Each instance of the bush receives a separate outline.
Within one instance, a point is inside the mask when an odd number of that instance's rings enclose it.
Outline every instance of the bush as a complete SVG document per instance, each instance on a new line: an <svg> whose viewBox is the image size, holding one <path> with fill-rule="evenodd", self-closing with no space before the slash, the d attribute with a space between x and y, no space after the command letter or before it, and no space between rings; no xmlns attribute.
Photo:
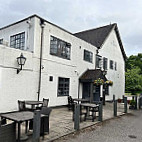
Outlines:
<svg viewBox="0 0 142 142"><path fill-rule="evenodd" d="M131 100L130 103L131 106L135 106L136 102L135 100Z"/></svg>

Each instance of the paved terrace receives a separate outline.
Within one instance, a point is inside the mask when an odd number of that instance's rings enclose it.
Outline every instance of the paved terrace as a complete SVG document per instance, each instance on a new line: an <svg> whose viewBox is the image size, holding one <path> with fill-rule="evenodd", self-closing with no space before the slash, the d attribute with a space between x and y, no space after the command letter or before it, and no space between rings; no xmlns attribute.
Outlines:
<svg viewBox="0 0 142 142"><path fill-rule="evenodd" d="M44 140L43 140L41 136L40 140L42 142L47 142L52 141L70 133L75 132L74 127L74 122L72 120L72 111L69 111L67 107L62 107L64 108L56 108L52 109L52 111L50 115L50 130L49 134L45 135ZM103 108L103 120L105 120L110 119L114 117L113 114L113 103L106 103L105 107L104 105ZM96 119L93 123L91 120L82 121L80 124L80 129L82 129L88 127L97 123L98 123L97 118ZM124 109L124 104L118 103L117 113L118 117L119 115L123 115ZM30 142L32 141L31 139L32 137L26 142Z"/></svg>

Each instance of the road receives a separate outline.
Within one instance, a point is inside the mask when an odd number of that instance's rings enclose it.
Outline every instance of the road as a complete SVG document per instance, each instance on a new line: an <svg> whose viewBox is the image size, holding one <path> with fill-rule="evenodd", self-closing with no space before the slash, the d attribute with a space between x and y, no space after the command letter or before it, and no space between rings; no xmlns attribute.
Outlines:
<svg viewBox="0 0 142 142"><path fill-rule="evenodd" d="M136 111L131 114L129 114L119 117L109 120L105 121L102 123L92 127L85 129L87 130L82 130L82 131L75 134L72 134L63 138L57 140L54 142L142 142L142 110L137 110L139 111Z"/></svg>

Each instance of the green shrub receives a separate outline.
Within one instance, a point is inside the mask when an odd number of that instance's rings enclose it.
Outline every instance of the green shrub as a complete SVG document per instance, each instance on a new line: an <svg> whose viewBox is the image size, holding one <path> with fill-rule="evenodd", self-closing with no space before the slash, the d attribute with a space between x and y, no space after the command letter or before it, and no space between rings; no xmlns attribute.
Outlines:
<svg viewBox="0 0 142 142"><path fill-rule="evenodd" d="M131 100L130 103L131 106L135 106L136 102L135 100Z"/></svg>

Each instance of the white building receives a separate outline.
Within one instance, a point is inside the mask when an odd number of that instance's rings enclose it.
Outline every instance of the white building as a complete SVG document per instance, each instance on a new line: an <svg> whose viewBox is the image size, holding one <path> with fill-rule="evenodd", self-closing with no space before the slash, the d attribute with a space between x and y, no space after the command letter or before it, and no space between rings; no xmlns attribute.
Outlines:
<svg viewBox="0 0 142 142"><path fill-rule="evenodd" d="M105 99L112 99L113 93L118 97L124 96L125 76L125 60L126 56L123 48L116 24L105 26L106 29L109 29L100 47L97 46L90 41L94 38L93 37L87 40L79 36L80 33L73 34L47 21L36 15L34 15L27 18L5 27L0 29L0 101L1 99L0 108L0 112L10 111L13 110L17 110L18 105L17 100L42 100L42 98L49 98L49 105L54 106L67 105L67 98L70 94L73 98L81 97L88 97L92 99L90 100L95 100L95 93L98 88L94 86L93 81L94 83L93 76L90 83L89 77L83 78L85 73L97 73L101 74L101 78L105 80L107 79L113 81L113 86L108 87L105 92L107 94ZM21 52L25 58L26 56L26 61L21 71L17 75L17 69L19 69L19 66L17 62L17 57L21 56ZM102 75L102 70L104 70L101 66L102 60L105 56L104 64L107 71L107 75ZM103 86L102 88L103 84L99 89L99 96L102 96ZM85 36L85 31L80 34ZM100 66L101 70L97 70L96 69ZM94 78L99 76L94 74Z"/></svg>

